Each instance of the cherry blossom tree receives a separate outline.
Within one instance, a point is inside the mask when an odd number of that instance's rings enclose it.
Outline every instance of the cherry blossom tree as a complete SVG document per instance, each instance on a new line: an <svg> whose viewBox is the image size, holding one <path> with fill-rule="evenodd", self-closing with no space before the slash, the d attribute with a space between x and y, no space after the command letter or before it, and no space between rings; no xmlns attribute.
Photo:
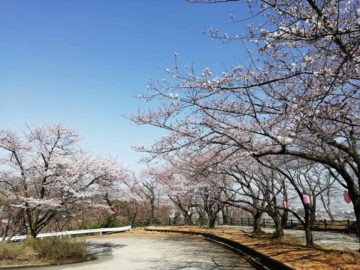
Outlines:
<svg viewBox="0 0 360 270"><path fill-rule="evenodd" d="M159 210L159 204L160 196L162 196L162 191L161 186L157 180L155 176L148 167L141 172L139 176L134 176L130 179L125 182L129 189L131 198L138 203L143 205L146 210L146 218L148 219L149 223L153 225L157 220L156 210Z"/></svg>
<svg viewBox="0 0 360 270"><path fill-rule="evenodd" d="M150 83L150 92L142 96L147 101L155 100L160 101L161 106L148 112L142 112L132 117L136 123L153 125L168 130L169 134L161 139L150 149L145 150L154 155L177 153L183 149L191 149L196 151L205 147L214 147L226 156L234 153L256 157L273 156L290 156L319 163L329 168L349 194L352 201L360 235L360 191L359 118L360 30L360 14L359 1L315 1L311 0L297 1L249 1L250 17L251 24L247 32L230 34L211 29L207 32L211 37L225 41L241 41L248 53L248 60L219 75L214 75L209 67L198 73L192 67L187 67L184 71L178 67L178 56L174 70L166 70L172 78L168 80ZM190 1L193 2L227 2L227 0L213 1Z"/></svg>
<svg viewBox="0 0 360 270"><path fill-rule="evenodd" d="M196 207L198 207L198 203L195 196L193 186L194 183L175 167L168 164L165 168L157 168L152 170L153 175L154 175L162 187L163 191L181 213L184 219L184 223L191 225L193 224L193 217Z"/></svg>
<svg viewBox="0 0 360 270"><path fill-rule="evenodd" d="M288 196L286 196L287 206L274 206L277 208L285 209L293 215L303 226L305 232L306 246L314 246L312 231L312 227L316 219L317 199L323 194L331 188L336 180L327 173L327 169L323 166L316 163L297 158L287 158L286 157L281 159L268 158L265 162L260 161L262 165L272 170L273 178L278 179L278 182L285 183L288 188L287 194L293 194L293 202L302 206L304 214L303 217L296 212L294 208L289 206ZM305 198L307 195L308 201Z"/></svg>
<svg viewBox="0 0 360 270"><path fill-rule="evenodd" d="M271 171L265 172L265 169L259 170L259 166L257 171L253 169L251 170L242 170L239 166L235 166L228 171L226 173L232 176L240 186L236 191L235 199L230 200L231 204L235 202L242 204L249 204L248 208L254 219L253 233L257 234L261 232L261 219L264 213L266 213L274 220L275 228L273 235L274 238L279 238L284 235L283 231L282 214L278 206L282 190L282 186L278 183L276 178L271 175Z"/></svg>
<svg viewBox="0 0 360 270"><path fill-rule="evenodd" d="M30 129L22 136L8 130L0 130L0 145L1 157L0 182L3 198L5 198L11 211L15 213L19 211L23 214L22 218L26 233L34 237L47 226L59 215L71 212L76 205L87 203L88 207L101 208L110 212L103 197L114 187L115 182L122 181L126 176L125 170L110 158L91 156L83 152L78 146L79 136L75 131L65 128L60 125L53 125Z"/></svg>
<svg viewBox="0 0 360 270"><path fill-rule="evenodd" d="M153 169L152 173L159 183L164 186L164 190L170 199L182 213L186 223L191 224L194 212L197 212L199 219L206 219L208 223L209 227L214 227L220 213L227 206L223 202L225 196L223 187L227 182L226 176L212 172L210 167L213 155L209 153L192 153L188 152L186 155L178 156L174 158L169 157L162 161L166 162L162 167Z"/></svg>

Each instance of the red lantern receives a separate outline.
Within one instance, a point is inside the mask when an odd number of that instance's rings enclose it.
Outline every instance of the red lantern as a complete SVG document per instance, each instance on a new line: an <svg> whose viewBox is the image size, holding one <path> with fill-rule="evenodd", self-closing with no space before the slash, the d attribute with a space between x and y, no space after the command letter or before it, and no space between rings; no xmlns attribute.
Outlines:
<svg viewBox="0 0 360 270"><path fill-rule="evenodd" d="M303 201L305 205L311 204L310 203L310 198L308 194L303 194Z"/></svg>
<svg viewBox="0 0 360 270"><path fill-rule="evenodd" d="M348 205L351 201L350 197L347 191L343 191L345 192L343 194L345 202L346 202Z"/></svg>
<svg viewBox="0 0 360 270"><path fill-rule="evenodd" d="M288 202L289 201L285 200L283 202L283 208L286 208L287 210L288 206Z"/></svg>

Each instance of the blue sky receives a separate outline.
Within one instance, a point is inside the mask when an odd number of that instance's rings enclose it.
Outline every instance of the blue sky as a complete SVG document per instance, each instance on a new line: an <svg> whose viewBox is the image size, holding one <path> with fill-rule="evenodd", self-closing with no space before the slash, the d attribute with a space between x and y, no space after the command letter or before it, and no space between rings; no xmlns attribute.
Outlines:
<svg viewBox="0 0 360 270"><path fill-rule="evenodd" d="M230 24L228 18L229 12L244 18L247 12L245 7L238 3L216 4L191 4L183 0L96 0L64 0L60 1L44 0L1 0L0 8L0 127L20 131L25 130L25 125L37 126L49 123L62 123L64 126L78 130L83 137L82 147L90 152L115 156L126 165L136 169L136 163L142 154L136 153L130 147L134 145L148 145L163 132L150 127L135 126L123 116L138 112L138 108L146 108L146 104L134 97L144 92L148 81L165 77L164 69L173 67L175 51L180 55L181 65L192 63L200 71L207 66L218 72L234 65L244 57L240 43L223 43L212 40L202 33L207 26L233 32L244 28L245 24Z"/></svg>

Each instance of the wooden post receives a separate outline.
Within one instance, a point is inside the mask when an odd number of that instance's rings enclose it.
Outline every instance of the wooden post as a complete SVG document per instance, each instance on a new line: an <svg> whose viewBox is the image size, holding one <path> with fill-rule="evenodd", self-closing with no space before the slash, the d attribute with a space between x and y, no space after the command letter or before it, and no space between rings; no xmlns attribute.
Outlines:
<svg viewBox="0 0 360 270"><path fill-rule="evenodd" d="M291 226L292 229L293 227L293 219L290 220Z"/></svg>
<svg viewBox="0 0 360 270"><path fill-rule="evenodd" d="M327 222L325 218L324 220L324 227L326 231L327 229Z"/></svg>
<svg viewBox="0 0 360 270"><path fill-rule="evenodd" d="M348 233L350 233L350 221L351 220L347 219L347 225Z"/></svg>

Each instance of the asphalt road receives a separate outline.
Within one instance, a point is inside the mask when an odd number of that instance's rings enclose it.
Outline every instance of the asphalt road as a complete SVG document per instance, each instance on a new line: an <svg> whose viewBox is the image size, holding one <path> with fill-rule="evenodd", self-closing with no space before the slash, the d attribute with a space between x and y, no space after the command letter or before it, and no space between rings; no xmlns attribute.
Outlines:
<svg viewBox="0 0 360 270"><path fill-rule="evenodd" d="M36 268L28 268L32 270L42 270L47 269L52 270L71 269L92 270L96 269L117 270L140 270L144 269L165 270L197 270L202 269L206 270L219 269L223 270L238 269L249 270L254 268L245 261L242 257L219 245L207 241L199 237L193 236L175 235L153 234L130 235L125 234L117 236L91 239L87 241L89 243L91 251L99 255L99 259L95 261L64 266L60 266Z"/></svg>

